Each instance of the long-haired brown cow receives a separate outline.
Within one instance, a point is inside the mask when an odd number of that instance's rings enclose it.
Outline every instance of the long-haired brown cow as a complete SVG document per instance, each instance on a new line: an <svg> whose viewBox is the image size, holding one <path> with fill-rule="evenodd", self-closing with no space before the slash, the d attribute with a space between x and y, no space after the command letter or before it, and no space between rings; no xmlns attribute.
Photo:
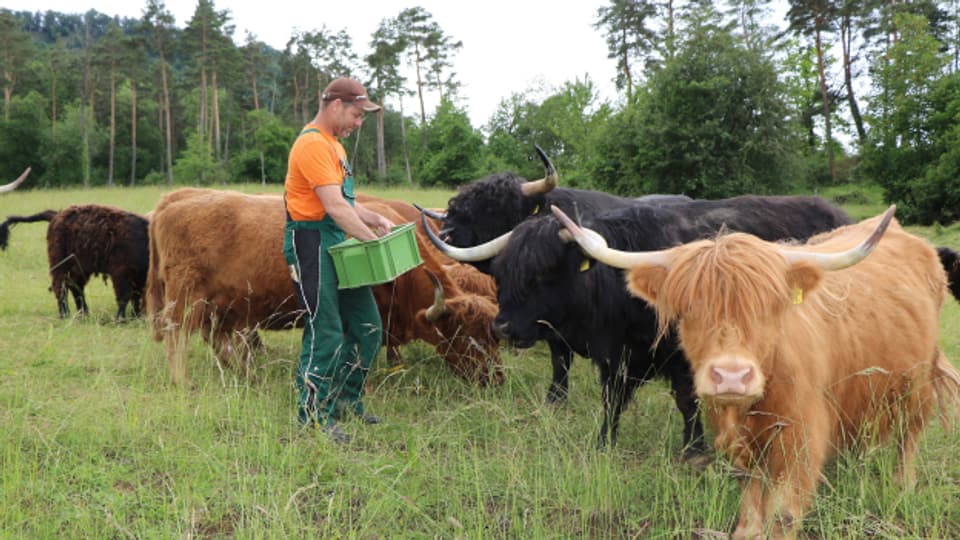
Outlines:
<svg viewBox="0 0 960 540"><path fill-rule="evenodd" d="M84 292L85 287L92 276L110 277L118 306L116 319L124 319L127 305L131 304L134 316L139 316L149 261L148 254L148 222L144 217L115 207L91 204L70 206L60 211L48 210L29 216L9 216L0 226L0 249L5 249L8 242L10 225L48 220L47 239L48 257L52 282L51 289L56 297L60 316L69 317L68 294L73 294L78 313L83 314L89 311Z"/></svg>
<svg viewBox="0 0 960 540"><path fill-rule="evenodd" d="M239 368L246 369L250 349L260 345L257 330L290 328L298 324L300 309L295 300L289 274L280 251L284 218L282 199L276 195L247 195L236 192L186 188L164 195L155 208L150 226L150 270L147 281L147 310L154 322L154 339L165 342L171 375L175 383L189 384L186 363L186 338L199 330L225 363L240 361ZM432 263L424 250L426 264L400 276L394 282L374 287L381 313L387 313L384 323L388 345L398 345L416 337L432 343L456 372L485 384L491 372L494 383L502 380L495 340L484 341L496 309L495 304L485 307L488 312L478 323L464 306L484 303L461 291L442 273L440 264ZM432 267L441 282L443 294L437 294L425 270ZM422 249L430 241L417 239ZM402 222L395 214L390 218Z"/></svg>
<svg viewBox="0 0 960 540"><path fill-rule="evenodd" d="M909 487L915 483L914 461L919 435L937 403L946 408L957 404L960 376L938 347L939 315L946 293L946 279L935 249L926 241L906 232L892 219L893 207L883 216L825 233L800 246L777 245L740 232L656 252L632 253L609 249L599 234L580 229L561 212L555 212L588 254L614 267L629 268L627 289L656 307L662 334L674 324L694 374L695 387L716 434L715 447L743 471L741 512L733 538L794 537L813 498L826 460L840 448L896 438L899 452L896 480Z"/></svg>

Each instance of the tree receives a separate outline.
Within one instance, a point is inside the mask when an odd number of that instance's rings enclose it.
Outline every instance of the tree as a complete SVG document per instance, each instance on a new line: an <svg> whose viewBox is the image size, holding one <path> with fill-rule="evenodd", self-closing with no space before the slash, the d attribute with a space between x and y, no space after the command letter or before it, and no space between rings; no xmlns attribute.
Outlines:
<svg viewBox="0 0 960 540"><path fill-rule="evenodd" d="M422 185L429 186L439 185L447 187L455 187L475 179L480 176L479 164L483 162L483 139L472 127L465 112L457 109L451 101L443 99L438 107L430 126L433 135L430 140L430 146L424 150L419 169L419 177Z"/></svg>
<svg viewBox="0 0 960 540"><path fill-rule="evenodd" d="M116 92L119 67L125 62L123 56L128 50L128 39L116 23L111 23L106 34L93 46L93 61L96 66L108 72L109 88L109 108L110 112L108 160L107 185L112 187L114 183L114 158L116 143Z"/></svg>
<svg viewBox="0 0 960 540"><path fill-rule="evenodd" d="M433 83L427 80L427 73L441 70L446 66L448 55L462 47L462 42L454 41L445 34L429 12L420 7L404 9L397 17L397 27L401 30L403 42L407 45L405 56L408 62L415 69L417 92L420 105L421 129L421 140L423 149L427 149L427 123L424 99L424 87L432 86L439 89L444 85L450 86L451 82L444 82L441 76L434 72L437 82Z"/></svg>
<svg viewBox="0 0 960 540"><path fill-rule="evenodd" d="M387 96L400 95L403 91L403 87L406 80L400 73L400 55L406 47L405 42L398 31L396 19L383 19L374 34L370 46L372 52L365 58L367 65L370 69L372 78L372 90L384 108L377 112L377 166L378 174L381 178L385 176L387 171L386 152L384 146L384 123L386 100ZM412 183L412 177L409 173L410 169L408 155L404 152L405 158L408 182Z"/></svg>
<svg viewBox="0 0 960 540"><path fill-rule="evenodd" d="M608 58L616 60L617 70L615 81L618 89L625 88L628 102L632 100L634 79L634 63L650 60L656 48L657 32L648 26L649 21L656 18L658 10L656 2L648 0L611 0L610 5L597 9L597 21L593 25L595 29L604 31L608 49Z"/></svg>
<svg viewBox="0 0 960 540"><path fill-rule="evenodd" d="M608 187L624 194L657 193L684 193L693 197L716 198L745 193L779 193L786 189L792 142L786 123L788 112L782 99L783 91L772 61L757 50L749 49L731 33L729 27L719 24L719 15L707 4L692 14L675 58L651 76L646 93L638 97L636 104L614 119L609 134L597 141L598 146L611 149L609 158L602 163L592 162L592 168L604 167L598 177L615 183ZM618 144L610 140L618 136L625 140Z"/></svg>
<svg viewBox="0 0 960 540"><path fill-rule="evenodd" d="M215 159L220 163L221 151L221 139L218 80L219 65L229 63L229 57L234 47L232 40L233 26L228 24L231 17L228 10L217 11L212 0L199 0L195 11L184 32L181 48L193 58L195 68L199 73L199 106L197 122L197 131L201 141L205 141L212 148Z"/></svg>
<svg viewBox="0 0 960 540"><path fill-rule="evenodd" d="M836 182L836 173L834 160L830 110L831 102L825 70L825 47L823 41L824 34L830 32L836 15L836 5L829 0L790 0L790 7L787 15L791 29L798 34L808 36L813 36L816 51L825 129L825 150L827 154L831 179Z"/></svg>
<svg viewBox="0 0 960 540"><path fill-rule="evenodd" d="M30 36L22 30L10 10L0 8L0 76L2 80L4 99L4 119L9 119L8 111L11 99L19 78L34 52Z"/></svg>
<svg viewBox="0 0 960 540"><path fill-rule="evenodd" d="M147 4L142 21L143 27L151 35L151 44L158 57L160 75L161 79L163 122L165 141L166 166L168 185L173 186L173 134L170 91L168 82L166 57L171 40L170 36L175 20L173 16L166 8L162 0L147 0Z"/></svg>
<svg viewBox="0 0 960 540"><path fill-rule="evenodd" d="M941 44L928 30L928 20L920 15L901 14L894 17L898 39L890 48L886 59L875 67L873 84L875 91L867 119L871 126L868 147L864 150L861 168L866 177L877 180L883 187L885 200L898 204L898 216L905 222L931 223L946 218L956 219L956 210L943 207L957 197L957 190L951 189L950 197L944 197L946 184L935 181L944 177L934 169L943 165L942 171L949 170L950 151L943 157L954 137L960 105L956 97L959 86L955 78L943 77L943 70L950 60L940 50Z"/></svg>

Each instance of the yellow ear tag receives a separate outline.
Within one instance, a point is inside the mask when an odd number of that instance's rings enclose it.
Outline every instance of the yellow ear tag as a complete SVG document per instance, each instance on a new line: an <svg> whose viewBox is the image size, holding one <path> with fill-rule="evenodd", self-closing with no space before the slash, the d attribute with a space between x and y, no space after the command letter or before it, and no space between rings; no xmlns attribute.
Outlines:
<svg viewBox="0 0 960 540"><path fill-rule="evenodd" d="M539 213L540 209L539 203L538 205L536 205L532 212L532 215L536 215Z"/></svg>
<svg viewBox="0 0 960 540"><path fill-rule="evenodd" d="M803 290L798 287L794 287L791 292L791 302L796 305L802 304L803 300Z"/></svg>
<svg viewBox="0 0 960 540"><path fill-rule="evenodd" d="M591 260L589 259L584 259L579 268L580 272L584 272L588 270L590 268L591 264Z"/></svg>

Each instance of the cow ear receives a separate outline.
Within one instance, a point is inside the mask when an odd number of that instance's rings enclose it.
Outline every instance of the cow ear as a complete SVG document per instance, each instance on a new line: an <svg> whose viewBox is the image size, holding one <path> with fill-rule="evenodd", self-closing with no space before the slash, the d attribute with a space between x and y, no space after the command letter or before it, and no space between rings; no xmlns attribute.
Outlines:
<svg viewBox="0 0 960 540"><path fill-rule="evenodd" d="M626 274L627 287L630 293L652 304L656 303L657 297L663 283L668 273L668 269L662 266L656 265L640 265L629 270Z"/></svg>
<svg viewBox="0 0 960 540"><path fill-rule="evenodd" d="M792 288L791 296L794 303L798 303L802 302L803 295L808 293L813 290L818 286L822 279L824 272L821 268L805 262L800 262L790 266L787 271L787 282Z"/></svg>

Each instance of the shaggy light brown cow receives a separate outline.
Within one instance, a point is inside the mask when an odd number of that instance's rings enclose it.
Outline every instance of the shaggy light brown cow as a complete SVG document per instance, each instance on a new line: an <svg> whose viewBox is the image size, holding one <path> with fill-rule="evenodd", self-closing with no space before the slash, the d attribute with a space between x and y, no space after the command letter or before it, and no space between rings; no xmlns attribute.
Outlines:
<svg viewBox="0 0 960 540"><path fill-rule="evenodd" d="M894 438L899 450L896 480L907 487L915 483L914 461L919 435L938 401L943 408L957 405L960 376L938 347L939 317L946 290L946 279L936 251L928 242L906 232L892 219L893 207L885 215L816 236L803 246L776 245L745 234L729 234L659 252L629 253L608 249L600 236L580 229L564 216L557 214L587 253L603 262L630 270L627 274L628 290L656 307L662 333L675 324L694 373L696 390L705 404L705 412L716 433L715 447L745 473L741 481L742 501L734 538L795 537L815 493L825 461L840 448Z"/></svg>
<svg viewBox="0 0 960 540"><path fill-rule="evenodd" d="M290 328L297 325L300 312L281 251L284 216L282 200L279 195L247 195L235 192L193 188L185 188L164 195L154 210L150 225L150 269L147 280L147 310L153 320L155 340L165 342L172 380L180 384L190 384L187 374L186 339L199 329L222 361L246 370L252 350L261 346L257 330ZM407 290L406 282L417 282L418 296L405 304L381 305L381 312L388 311L394 326L412 324L419 330L412 336L435 344L439 352L457 373L482 383L488 382L486 374L493 373L493 383L501 380L496 342L486 342L485 337L496 308L494 303L486 322L476 322L473 312L461 307L483 302L461 292L449 278L443 288L445 300L430 314L435 320L430 323L419 322L436 298L431 280L418 279L416 271L404 273L392 283L379 286ZM442 267L437 263L433 269L438 276L442 275ZM375 287L375 297L390 299ZM484 333L467 340L482 325ZM422 249L430 242L417 240Z"/></svg>

